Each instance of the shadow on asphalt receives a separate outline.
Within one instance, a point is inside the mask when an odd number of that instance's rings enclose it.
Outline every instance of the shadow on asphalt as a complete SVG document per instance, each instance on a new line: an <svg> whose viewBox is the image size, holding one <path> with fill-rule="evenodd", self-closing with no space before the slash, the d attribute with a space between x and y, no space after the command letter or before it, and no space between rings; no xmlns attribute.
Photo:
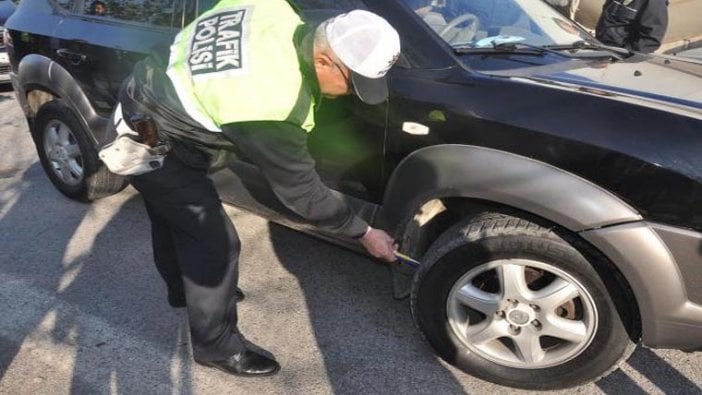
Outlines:
<svg viewBox="0 0 702 395"><path fill-rule="evenodd" d="M70 393L110 393L114 391L133 393L129 388L141 388L145 380L163 385L152 389L160 393L192 393L188 333L183 317L166 305L165 288L154 267L149 248L140 248L142 255L122 256L129 246L150 244L149 226L142 226L146 214L138 194L128 199L104 226L96 230L85 226L85 220L96 206L73 201L60 194L49 181L37 161L13 186L2 187L1 193L13 188L19 197L7 214L0 218L0 244L3 252L0 258L0 274L11 279L18 279L24 287L14 292L25 300L15 300L13 329L18 329L10 338L0 337L0 382L30 336L41 326L45 332L49 321L50 343L58 346L48 351L69 349L70 359L61 360L63 353L49 356L52 362L40 359L26 361L37 354L22 349L24 362L34 366L60 370L59 366L72 366ZM45 204L47 194L50 201L60 201L60 211L45 215L37 214L38 205ZM172 376L172 363L177 358L187 362L181 364L181 371ZM30 384L42 377L42 371L36 371L27 379ZM93 238L94 242L82 244L76 241ZM175 376L180 383L172 383ZM51 206L39 210L52 210Z"/></svg>
<svg viewBox="0 0 702 395"><path fill-rule="evenodd" d="M276 224L269 223L271 243L280 262L298 280L307 305L314 334L325 364L326 371L333 393L422 393L431 389L437 393L446 394L464 393L463 387L455 378L433 355L429 347L424 344L411 318L408 300L399 301L393 300L391 278L388 268L365 257ZM311 250L320 261L308 263Z"/></svg>
<svg viewBox="0 0 702 395"><path fill-rule="evenodd" d="M702 394L702 389L649 349L638 346L627 362L627 363L640 374L648 379L662 391L667 394ZM608 376L600 380L596 384L605 394L621 394L625 393L629 395L642 394L648 393L643 389L621 370L617 370Z"/></svg>

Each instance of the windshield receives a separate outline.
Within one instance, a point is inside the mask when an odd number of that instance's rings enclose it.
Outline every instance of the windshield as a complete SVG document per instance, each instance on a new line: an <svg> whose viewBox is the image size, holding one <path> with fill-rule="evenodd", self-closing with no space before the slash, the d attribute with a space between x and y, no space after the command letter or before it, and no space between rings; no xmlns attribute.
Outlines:
<svg viewBox="0 0 702 395"><path fill-rule="evenodd" d="M561 15L541 0L403 0L421 19L453 47L491 48L498 44L520 43L537 46L567 45L579 41L591 39L586 32L579 28L575 23Z"/></svg>

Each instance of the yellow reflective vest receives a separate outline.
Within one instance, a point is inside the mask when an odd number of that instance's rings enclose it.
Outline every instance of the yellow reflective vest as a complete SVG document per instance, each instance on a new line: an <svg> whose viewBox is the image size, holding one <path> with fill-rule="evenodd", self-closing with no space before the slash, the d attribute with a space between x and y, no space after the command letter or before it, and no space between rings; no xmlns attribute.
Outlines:
<svg viewBox="0 0 702 395"><path fill-rule="evenodd" d="M303 23L299 16L285 0L221 0L211 9L204 13L182 30L176 37L172 45L167 73L177 93L179 100L190 116L209 131L221 131L220 126L229 123L252 121L284 121L294 123L309 132L314 126L314 95L309 84L305 82L294 41L295 32Z"/></svg>

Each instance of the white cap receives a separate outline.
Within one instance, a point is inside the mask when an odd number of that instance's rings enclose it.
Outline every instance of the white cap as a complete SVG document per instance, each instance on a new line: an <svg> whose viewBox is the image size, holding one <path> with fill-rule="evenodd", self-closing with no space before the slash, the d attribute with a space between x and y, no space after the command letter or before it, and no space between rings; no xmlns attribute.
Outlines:
<svg viewBox="0 0 702 395"><path fill-rule="evenodd" d="M363 101L369 104L379 104L387 99L388 91L385 75L399 57L400 51L400 40L397 31L383 18L371 12L362 10L355 10L336 16L328 21L325 28L327 39L331 48L343 64L351 70L351 79L357 96Z"/></svg>

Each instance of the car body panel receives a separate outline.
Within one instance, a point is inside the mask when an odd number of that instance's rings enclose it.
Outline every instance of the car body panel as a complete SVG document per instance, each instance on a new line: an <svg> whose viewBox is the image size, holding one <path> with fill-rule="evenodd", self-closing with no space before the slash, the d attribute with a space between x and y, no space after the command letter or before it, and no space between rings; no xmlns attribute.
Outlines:
<svg viewBox="0 0 702 395"><path fill-rule="evenodd" d="M575 85L582 90L588 89L611 93L619 97L649 99L669 111L676 111L675 107L680 107L680 111L689 111L687 115L702 119L702 68L698 63L680 59L664 58L642 54L638 54L625 60L615 63L604 62L576 65L567 69L561 66L557 70L529 68L521 68L502 71L498 73L487 72L493 75L518 76L526 76L545 81Z"/></svg>
<svg viewBox="0 0 702 395"><path fill-rule="evenodd" d="M439 72L397 68L393 72L388 131L388 165L391 171L408 154L425 146L439 144L462 144L484 146L531 158L562 169L588 180L614 193L646 218L667 224L702 230L702 216L697 208L702 198L702 158L697 154L702 146L702 120L647 106L606 92L588 91L581 85L560 86L536 77L525 82L518 78L481 76L458 69ZM402 132L403 122L415 122L428 126L430 131L427 136L413 136ZM652 184L667 186L660 189L648 187ZM529 97L528 101L513 100L516 97ZM574 119L587 119L586 123L573 122ZM514 139L517 129L522 137ZM395 202L384 202L392 207Z"/></svg>
<svg viewBox="0 0 702 395"><path fill-rule="evenodd" d="M685 49L684 49L675 53L675 55L686 58L687 59L692 59L699 62L702 62L702 47L697 47L699 48Z"/></svg>
<svg viewBox="0 0 702 395"><path fill-rule="evenodd" d="M34 87L42 87L54 96L59 97L68 105L75 110L75 114L86 129L92 134L91 136L96 146L105 143L104 133L106 132L108 119L97 113L86 94L80 88L78 83L69 72L52 60L44 56L35 54L29 54L23 58L18 67L17 73L12 75L12 81L15 92L20 99L26 97L27 89ZM19 101L26 115L31 119L36 115L36 108L25 99Z"/></svg>
<svg viewBox="0 0 702 395"><path fill-rule="evenodd" d="M51 49L59 55L54 57L78 82L98 112L107 117L116 104L116 95L123 80L130 74L134 64L151 52L155 45L168 45L177 32L172 30L98 17L67 14L63 17L58 27L52 34ZM95 34L85 34L83 31L86 19L94 19L89 22L95 25ZM81 40L74 39L81 36Z"/></svg>
<svg viewBox="0 0 702 395"><path fill-rule="evenodd" d="M660 224L651 223L650 225L667 247L675 260L680 270L681 275L683 279L689 300L697 304L702 305L702 253L702 233L687 230Z"/></svg>
<svg viewBox="0 0 702 395"><path fill-rule="evenodd" d="M383 171L385 115L387 107L382 105L374 106L366 106L354 97L347 97L329 101L323 101L320 105L315 128L310 134L308 140L309 151L315 160L317 171L322 181L332 189L340 199L347 201L358 214L370 223L374 223L377 206L381 202L384 182ZM259 170L246 158L245 153L229 154L225 166L213 175L214 180L223 201L299 227L306 227L303 220L288 209L280 202Z"/></svg>
<svg viewBox="0 0 702 395"><path fill-rule="evenodd" d="M413 213L428 200L445 197L465 197L503 204L510 207L518 207L576 232L616 224L641 220L641 216L631 207L607 191L562 170L531 159L488 148L463 145L435 145L417 150L405 158L389 181L385 202L393 202L397 204L384 204L386 217L391 228L395 228L409 221L406 213Z"/></svg>
<svg viewBox="0 0 702 395"><path fill-rule="evenodd" d="M657 224L637 222L607 228L582 232L580 235L606 254L609 259L613 261L629 281L638 302L642 321L642 342L651 347L674 348L695 348L702 345L702 305L691 301L688 295L688 289L685 285L684 276L693 276L692 285L699 284L702 274L702 269L699 251L686 258L690 260L684 263L689 270L680 272L680 263L670 251L671 244L665 244L659 234L664 232L669 242L672 235L677 235L678 242L690 248L699 247L701 238L699 233L682 231ZM699 297L699 291L693 290L695 297Z"/></svg>

